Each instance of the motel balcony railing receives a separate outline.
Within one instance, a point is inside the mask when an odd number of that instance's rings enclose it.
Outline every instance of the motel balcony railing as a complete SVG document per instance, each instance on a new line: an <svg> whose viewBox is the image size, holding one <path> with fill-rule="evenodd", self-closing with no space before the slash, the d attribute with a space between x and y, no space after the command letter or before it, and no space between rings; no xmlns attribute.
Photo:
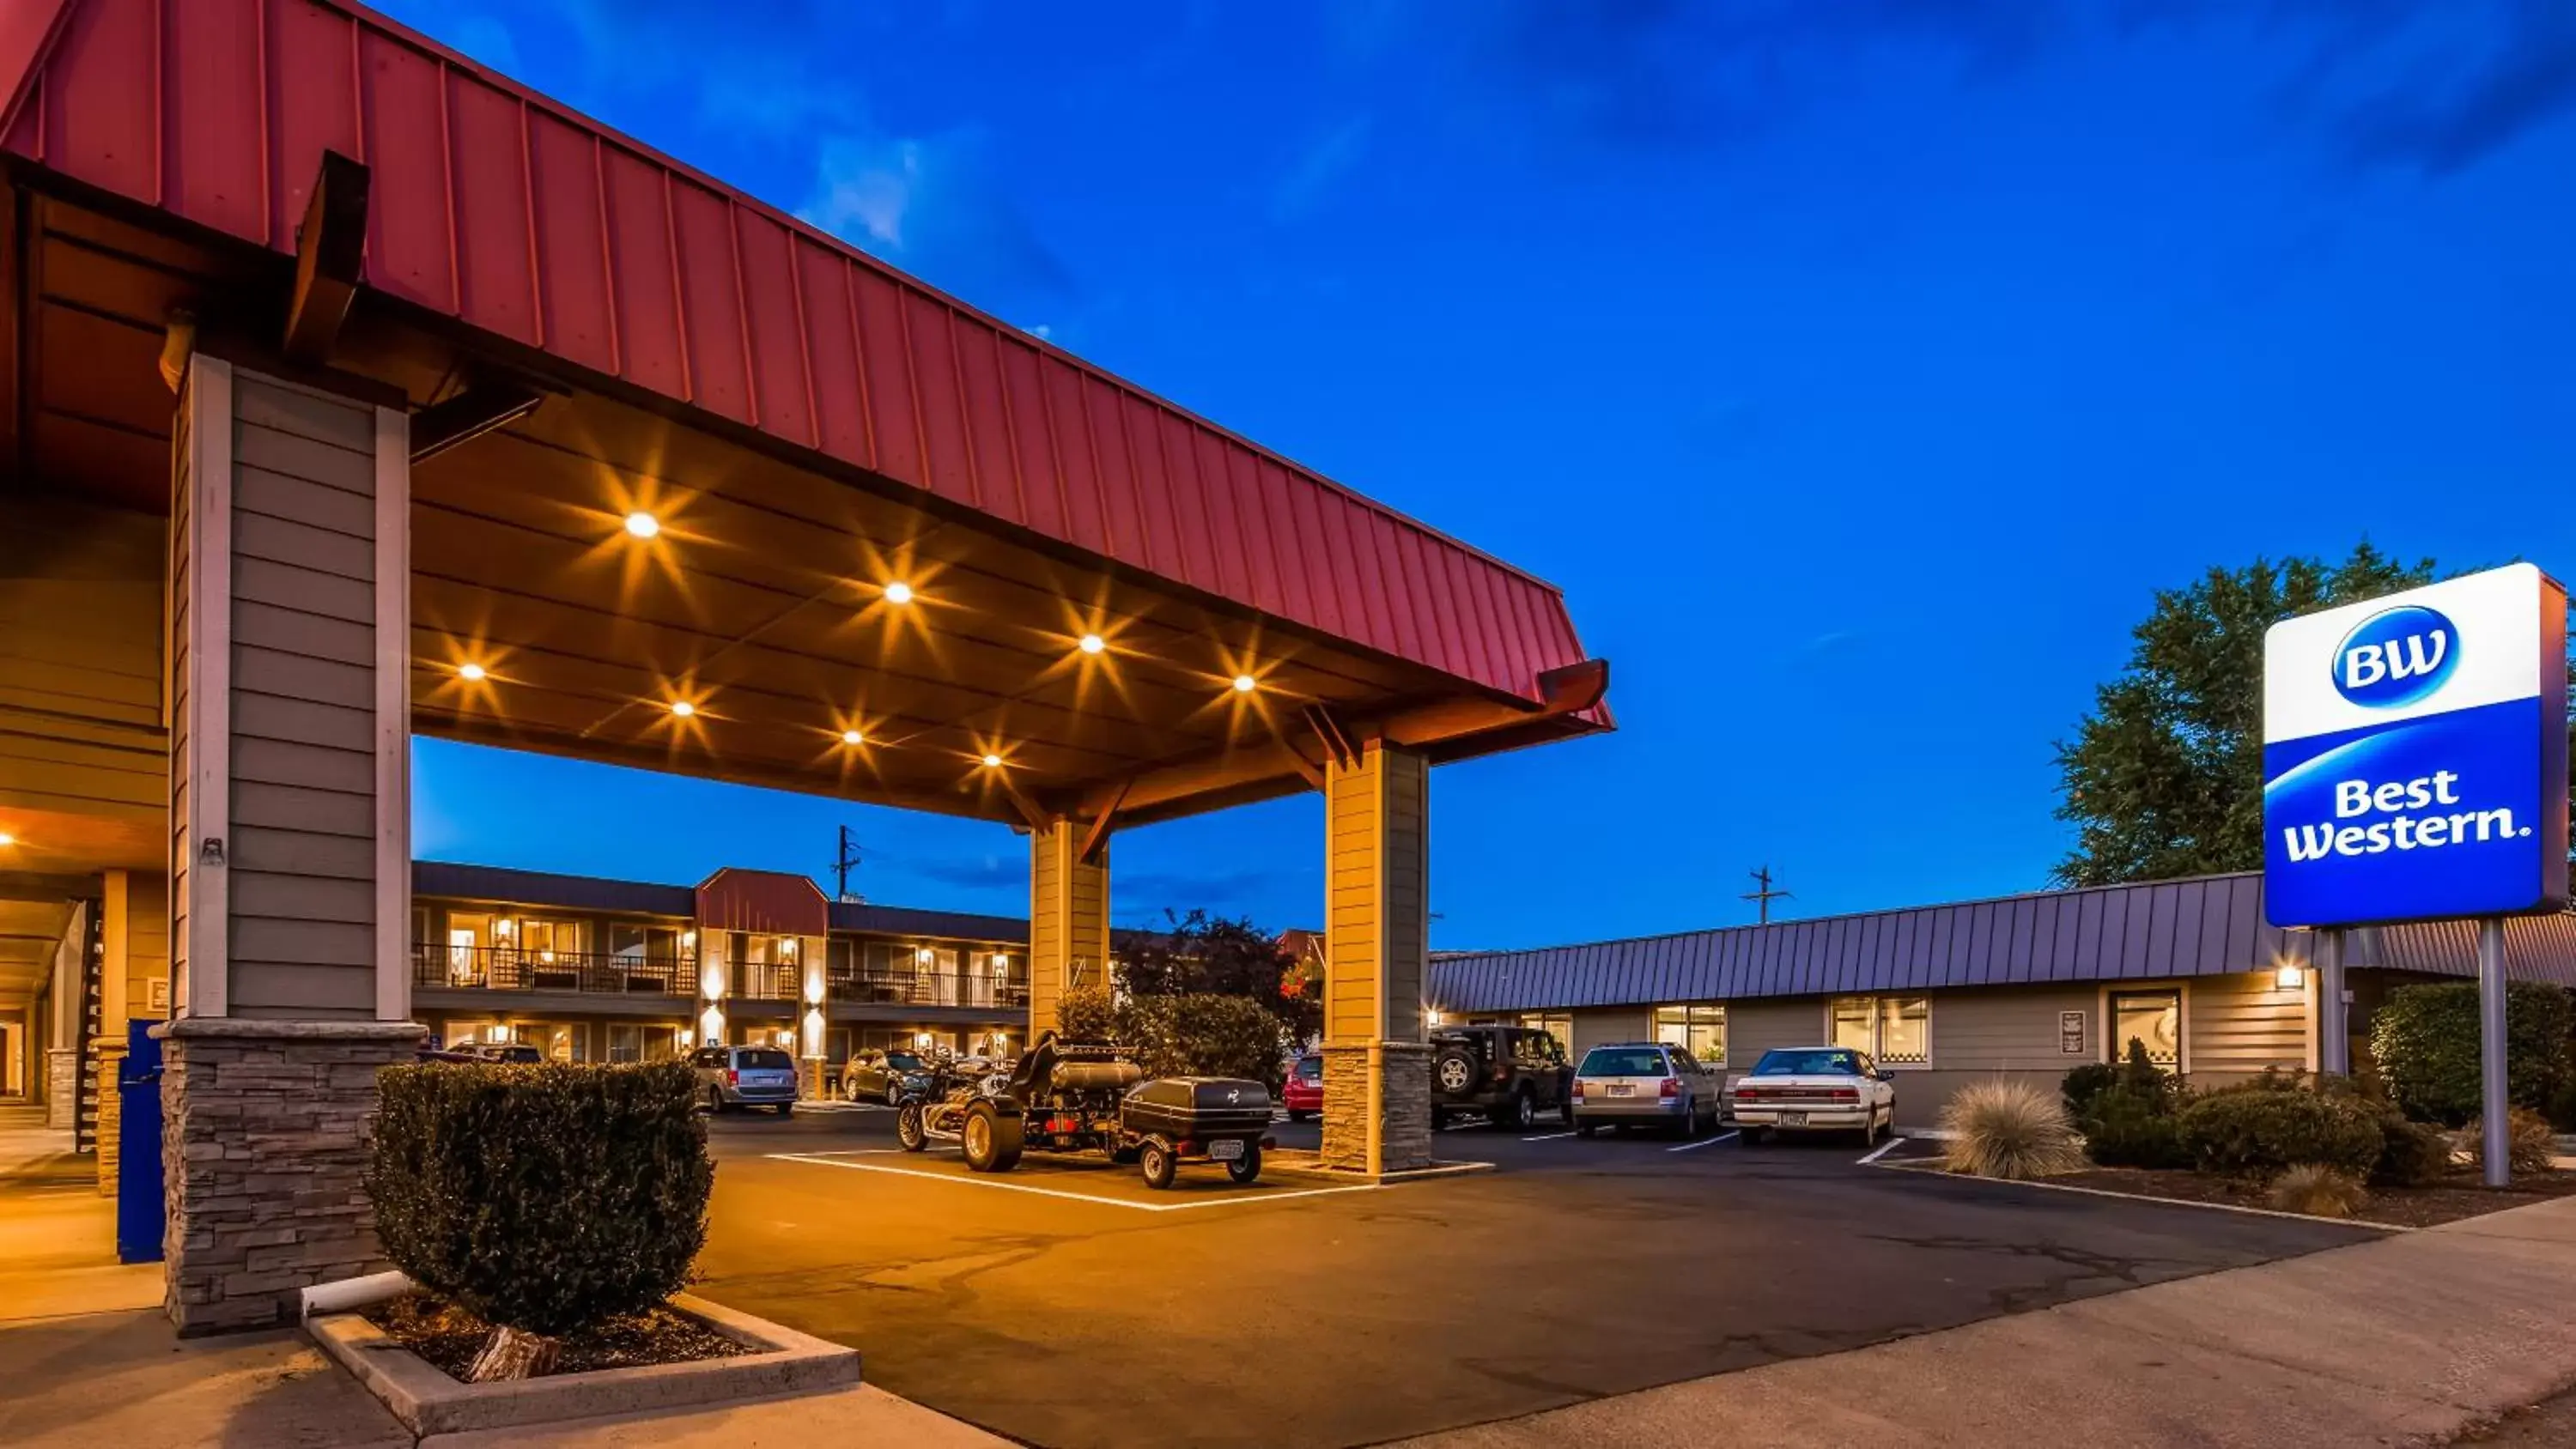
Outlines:
<svg viewBox="0 0 2576 1449"><path fill-rule="evenodd" d="M889 973L833 973L826 979L829 998L837 1002L953 1007L1026 1007L1029 999L1028 981L1023 977L985 974L898 971Z"/></svg>
<svg viewBox="0 0 2576 1449"><path fill-rule="evenodd" d="M421 942L414 947L412 980L415 988L478 989L501 991L563 991L603 994L644 993L677 996L695 995L699 970L694 960L600 953L556 951L509 946L464 946Z"/></svg>

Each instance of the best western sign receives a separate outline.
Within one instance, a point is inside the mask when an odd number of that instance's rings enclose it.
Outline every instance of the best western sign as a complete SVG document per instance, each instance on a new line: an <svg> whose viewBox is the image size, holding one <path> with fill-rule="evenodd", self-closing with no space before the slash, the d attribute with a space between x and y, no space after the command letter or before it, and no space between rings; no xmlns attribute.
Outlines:
<svg viewBox="0 0 2576 1449"><path fill-rule="evenodd" d="M2267 632L2264 674L2264 812L2267 917L2280 926L2327 926L2554 910L2567 900L2568 800L2564 589L2531 565L2516 565L2279 623Z"/></svg>

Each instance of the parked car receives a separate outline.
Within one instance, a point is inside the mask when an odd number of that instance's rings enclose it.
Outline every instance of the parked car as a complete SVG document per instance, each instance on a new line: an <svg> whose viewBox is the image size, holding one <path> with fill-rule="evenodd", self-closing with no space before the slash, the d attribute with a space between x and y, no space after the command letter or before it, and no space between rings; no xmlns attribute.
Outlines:
<svg viewBox="0 0 2576 1449"><path fill-rule="evenodd" d="M1893 1125L1895 1097L1892 1075L1879 1068L1866 1052L1844 1047L1802 1047L1770 1049L1732 1089L1730 1106L1746 1144L1774 1131L1857 1131L1865 1146Z"/></svg>
<svg viewBox="0 0 2576 1449"><path fill-rule="evenodd" d="M1573 1122L1572 1071L1561 1043L1548 1031L1511 1026L1483 1025L1441 1028L1431 1034L1432 1114L1435 1129L1445 1125L1451 1114L1463 1110L1482 1111L1491 1125L1507 1131L1530 1128L1542 1112L1556 1111L1570 1126Z"/></svg>
<svg viewBox="0 0 2576 1449"><path fill-rule="evenodd" d="M1575 1131L1589 1137L1602 1127L1655 1126L1673 1130L1687 1138L1696 1138L1715 1127L1723 1107L1723 1081L1682 1047L1650 1042L1597 1045L1586 1054L1576 1072L1572 1093Z"/></svg>
<svg viewBox="0 0 2576 1449"><path fill-rule="evenodd" d="M1282 1093L1282 1103L1290 1122L1303 1122L1319 1114L1323 1107L1323 1060L1318 1053L1306 1053L1292 1062L1286 1076Z"/></svg>
<svg viewBox="0 0 2576 1449"><path fill-rule="evenodd" d="M842 1068L840 1079L841 1096L847 1101L879 1101L888 1106L899 1106L904 1097L925 1094L933 1088L933 1067L916 1054L906 1051L867 1050L853 1054Z"/></svg>
<svg viewBox="0 0 2576 1449"><path fill-rule="evenodd" d="M523 1043L502 1043L470 1042L460 1044L450 1050L457 1056L470 1061L516 1064L536 1064L545 1060L544 1054L536 1045Z"/></svg>
<svg viewBox="0 0 2576 1449"><path fill-rule="evenodd" d="M709 1112L721 1112L739 1106L771 1106L781 1116L791 1115L798 1092L796 1064L786 1051L773 1047L719 1046L699 1048L690 1058Z"/></svg>

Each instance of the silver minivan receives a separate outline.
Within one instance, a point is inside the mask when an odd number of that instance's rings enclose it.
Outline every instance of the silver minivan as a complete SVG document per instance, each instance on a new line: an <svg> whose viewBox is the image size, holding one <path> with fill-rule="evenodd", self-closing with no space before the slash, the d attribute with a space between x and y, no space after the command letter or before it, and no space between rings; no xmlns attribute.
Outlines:
<svg viewBox="0 0 2576 1449"><path fill-rule="evenodd" d="M786 1051L774 1047L718 1046L698 1049L692 1057L702 1099L712 1113L736 1107L771 1106L782 1116L791 1115L798 1096L798 1075L795 1062Z"/></svg>
<svg viewBox="0 0 2576 1449"><path fill-rule="evenodd" d="M1575 1131L1585 1136L1595 1135L1600 1127L1650 1125L1669 1128L1690 1139L1715 1127L1721 1111L1723 1081L1683 1048L1655 1042L1604 1044L1588 1051L1576 1070L1572 1103Z"/></svg>

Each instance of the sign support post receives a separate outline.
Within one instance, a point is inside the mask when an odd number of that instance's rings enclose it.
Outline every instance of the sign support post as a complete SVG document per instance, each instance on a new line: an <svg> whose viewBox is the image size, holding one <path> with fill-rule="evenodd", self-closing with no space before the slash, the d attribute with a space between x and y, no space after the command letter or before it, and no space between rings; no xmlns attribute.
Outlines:
<svg viewBox="0 0 2576 1449"><path fill-rule="evenodd" d="M2313 954L2317 977L2317 1018L2319 1030L2319 1069L2326 1074L2346 1076L2351 1072L2349 1027L2345 994L2346 978L2346 932L2340 927L2320 929L2316 934L2317 949Z"/></svg>
<svg viewBox="0 0 2576 1449"><path fill-rule="evenodd" d="M2482 1084L2483 1179L2486 1187L2508 1187L2510 1178L2507 1084L2507 1000L2503 919L2491 916L2480 919L2477 925Z"/></svg>

